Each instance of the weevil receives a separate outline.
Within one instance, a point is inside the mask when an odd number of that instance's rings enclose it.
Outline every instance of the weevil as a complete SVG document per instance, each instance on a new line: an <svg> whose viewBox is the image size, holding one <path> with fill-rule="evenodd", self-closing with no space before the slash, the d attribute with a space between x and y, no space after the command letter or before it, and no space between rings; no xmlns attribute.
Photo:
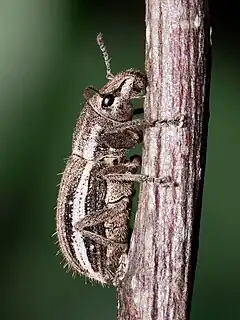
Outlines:
<svg viewBox="0 0 240 320"><path fill-rule="evenodd" d="M68 160L61 180L57 202L57 210L56 214L58 243L63 256L70 268L77 273L104 284L115 284L122 257L128 252L128 223L133 193L133 182L145 178L140 174L136 174L141 165L141 156L132 156L129 160L126 156L126 151L132 148L138 143L142 142L143 135L142 128L143 121L133 120L133 108L131 100L139 97L146 87L147 83L146 75L138 70L130 69L113 76L111 72L108 56L101 33L97 39L106 64L108 82L102 89L98 90L92 87L88 87L84 94L86 101L75 127L72 143L72 152ZM93 92L92 97L89 92Z"/></svg>

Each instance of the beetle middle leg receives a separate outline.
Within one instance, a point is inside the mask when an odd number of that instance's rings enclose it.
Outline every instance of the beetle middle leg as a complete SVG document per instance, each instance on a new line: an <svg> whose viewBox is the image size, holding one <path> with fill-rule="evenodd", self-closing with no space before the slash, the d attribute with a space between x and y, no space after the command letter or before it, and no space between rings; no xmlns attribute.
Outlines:
<svg viewBox="0 0 240 320"><path fill-rule="evenodd" d="M130 160L126 163L121 163L118 165L105 168L99 171L98 176L100 176L104 179L108 181L110 183L125 183L136 182L140 183L145 182L160 184L166 187L168 187L172 185L177 186L177 183L173 183L172 178L168 176L160 178L156 177L151 177L147 175L143 174L137 172L141 165L141 157L139 156L132 156Z"/></svg>
<svg viewBox="0 0 240 320"><path fill-rule="evenodd" d="M143 174L133 174L129 173L127 174L117 173L113 173L111 174L106 174L103 178L110 181L115 182L113 181L124 182L136 182L140 183L145 182L151 183L160 184L166 187L174 186L178 186L178 183L172 181L172 177L168 176L161 178L157 177L153 177Z"/></svg>

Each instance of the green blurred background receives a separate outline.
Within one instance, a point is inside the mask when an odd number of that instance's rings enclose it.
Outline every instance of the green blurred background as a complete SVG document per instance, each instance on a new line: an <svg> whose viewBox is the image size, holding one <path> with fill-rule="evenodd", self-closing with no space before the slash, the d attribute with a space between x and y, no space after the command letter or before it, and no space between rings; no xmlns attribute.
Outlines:
<svg viewBox="0 0 240 320"><path fill-rule="evenodd" d="M0 156L1 210L1 298L0 319L34 319L41 320L82 319L115 320L116 309L115 290L91 284L85 280L65 272L60 264L61 258L55 255L57 248L51 235L55 232L55 211L57 188L61 176L56 175L64 169L64 159L70 154L72 132L83 101L82 93L85 87L90 84L100 87L105 83L105 70L102 58L95 41L96 35L99 31L103 32L112 60L113 73L132 67L144 69L144 1L130 0L126 2L101 1L27 0L0 0L0 7ZM239 121L240 114L239 103L240 95L239 84L239 50L237 46L239 30L236 6L232 1L228 6L215 2L213 6L213 62L211 96L211 116L201 229L200 246L191 316L191 320L210 319L240 319L240 274L240 240L239 225L240 221L239 188L240 172L238 167L240 150L239 145L240 130Z"/></svg>

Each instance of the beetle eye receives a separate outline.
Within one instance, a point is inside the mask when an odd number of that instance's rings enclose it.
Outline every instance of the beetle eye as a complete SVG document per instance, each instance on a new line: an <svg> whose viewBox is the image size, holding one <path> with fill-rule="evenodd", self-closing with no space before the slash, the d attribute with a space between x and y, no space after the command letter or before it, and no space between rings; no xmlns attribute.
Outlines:
<svg viewBox="0 0 240 320"><path fill-rule="evenodd" d="M114 100L115 99L113 94L109 94L105 95L102 101L102 107L105 108L109 107L113 104Z"/></svg>

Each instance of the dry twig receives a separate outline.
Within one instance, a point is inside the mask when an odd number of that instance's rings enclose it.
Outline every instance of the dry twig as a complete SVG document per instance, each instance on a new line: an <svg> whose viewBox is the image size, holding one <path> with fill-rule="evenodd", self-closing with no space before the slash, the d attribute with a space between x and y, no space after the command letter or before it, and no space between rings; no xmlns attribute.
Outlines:
<svg viewBox="0 0 240 320"><path fill-rule="evenodd" d="M200 218L206 151L206 143L208 119L208 105L210 70L210 28L206 4L201 0L146 0L146 70L149 83L145 105L145 116L147 120L157 120L165 123L146 130L144 138L143 161L142 172L147 175L162 178L171 176L173 182L172 186L157 185L142 183L140 190L140 199L130 246L128 271L121 285L118 289L118 320L184 320L189 319L190 307L198 245L198 233Z"/></svg>

